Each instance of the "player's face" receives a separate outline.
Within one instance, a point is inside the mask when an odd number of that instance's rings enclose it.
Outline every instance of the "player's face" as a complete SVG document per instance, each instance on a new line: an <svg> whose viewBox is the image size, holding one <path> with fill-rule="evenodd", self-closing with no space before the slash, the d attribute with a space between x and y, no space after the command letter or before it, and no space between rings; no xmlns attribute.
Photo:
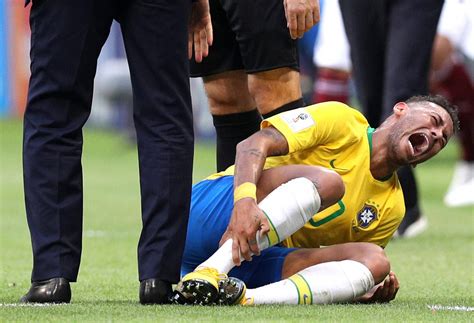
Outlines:
<svg viewBox="0 0 474 323"><path fill-rule="evenodd" d="M414 166L427 160L437 154L440 150L444 148L453 134L453 123L447 111L441 107L433 103L429 102L430 108L422 105L418 105L407 108L406 113L398 119L394 131L391 136L393 146L394 157L401 164L409 164Z"/></svg>

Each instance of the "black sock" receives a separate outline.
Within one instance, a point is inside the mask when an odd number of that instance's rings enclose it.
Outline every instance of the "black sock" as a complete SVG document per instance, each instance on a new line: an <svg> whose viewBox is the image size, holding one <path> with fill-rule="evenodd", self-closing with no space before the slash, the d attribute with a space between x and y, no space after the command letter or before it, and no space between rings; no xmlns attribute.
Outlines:
<svg viewBox="0 0 474 323"><path fill-rule="evenodd" d="M262 115L264 119L266 119L279 113L306 106L303 98L300 98L300 99L290 102L282 106L275 109L274 110L263 115Z"/></svg>
<svg viewBox="0 0 474 323"><path fill-rule="evenodd" d="M223 115L213 115L213 123L216 130L216 151L217 171L222 171L235 163L236 147L237 144L259 130L262 117L256 108L254 110L238 113Z"/></svg>

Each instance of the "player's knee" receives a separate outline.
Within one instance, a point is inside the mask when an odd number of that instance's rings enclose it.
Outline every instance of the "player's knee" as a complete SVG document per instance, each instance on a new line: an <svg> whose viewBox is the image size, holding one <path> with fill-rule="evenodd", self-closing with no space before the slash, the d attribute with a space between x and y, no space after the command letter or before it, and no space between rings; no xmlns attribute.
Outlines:
<svg viewBox="0 0 474 323"><path fill-rule="evenodd" d="M261 113L264 114L268 113L282 106L287 103L300 99L302 95L300 87L300 81L298 72L289 68L281 68L277 69L253 74L249 77L249 92L256 103Z"/></svg>
<svg viewBox="0 0 474 323"><path fill-rule="evenodd" d="M208 95L209 108L212 115L222 115L238 113L249 111L255 109L256 105L252 98L248 96L243 95L239 97L234 96L218 95Z"/></svg>
<svg viewBox="0 0 474 323"><path fill-rule="evenodd" d="M320 195L321 199L321 204L323 207L327 207L338 202L344 196L345 190L345 186L341 176L335 172L324 168L318 167L319 171L315 173L314 178L309 178L316 186Z"/></svg>
<svg viewBox="0 0 474 323"><path fill-rule="evenodd" d="M390 270L390 262L384 251L380 246L370 243L364 243L362 253L364 258L360 260L371 272L373 276L374 280L376 284L382 281L389 274Z"/></svg>
<svg viewBox="0 0 474 323"><path fill-rule="evenodd" d="M241 73L224 73L221 75L214 78L209 77L205 79L205 88L208 99L211 114L216 115L230 114L248 111L255 108L256 105L248 90L246 75Z"/></svg>

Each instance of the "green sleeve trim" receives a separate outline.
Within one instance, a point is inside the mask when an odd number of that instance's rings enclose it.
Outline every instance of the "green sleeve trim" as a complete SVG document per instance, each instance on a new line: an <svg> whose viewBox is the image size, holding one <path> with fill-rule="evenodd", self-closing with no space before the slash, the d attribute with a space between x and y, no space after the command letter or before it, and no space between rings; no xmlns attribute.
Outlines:
<svg viewBox="0 0 474 323"><path fill-rule="evenodd" d="M341 199L337 204L338 204L340 208L331 214L324 218L318 221L314 221L313 219L310 219L309 222L312 226L317 227L322 225L326 223L343 214L346 208Z"/></svg>

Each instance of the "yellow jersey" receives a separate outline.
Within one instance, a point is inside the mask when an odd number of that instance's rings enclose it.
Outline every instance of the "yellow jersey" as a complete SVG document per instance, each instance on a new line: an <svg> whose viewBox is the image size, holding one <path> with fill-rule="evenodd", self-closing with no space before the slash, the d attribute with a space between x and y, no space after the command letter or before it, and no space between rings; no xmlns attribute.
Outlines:
<svg viewBox="0 0 474 323"><path fill-rule="evenodd" d="M366 119L359 111L339 102L326 102L285 112L262 121L262 128L273 126L281 132L288 142L290 152L285 156L267 157L264 169L292 164L316 165L332 169L340 175L345 185L345 195L340 201L315 215L306 225L282 243L289 247L312 248L350 242L370 242L385 247L402 220L405 212L403 194L396 173L384 180L374 179L370 171L370 161L372 146L372 134L374 130L369 125ZM226 171L211 176L211 178L233 174L234 167L230 166Z"/></svg>

